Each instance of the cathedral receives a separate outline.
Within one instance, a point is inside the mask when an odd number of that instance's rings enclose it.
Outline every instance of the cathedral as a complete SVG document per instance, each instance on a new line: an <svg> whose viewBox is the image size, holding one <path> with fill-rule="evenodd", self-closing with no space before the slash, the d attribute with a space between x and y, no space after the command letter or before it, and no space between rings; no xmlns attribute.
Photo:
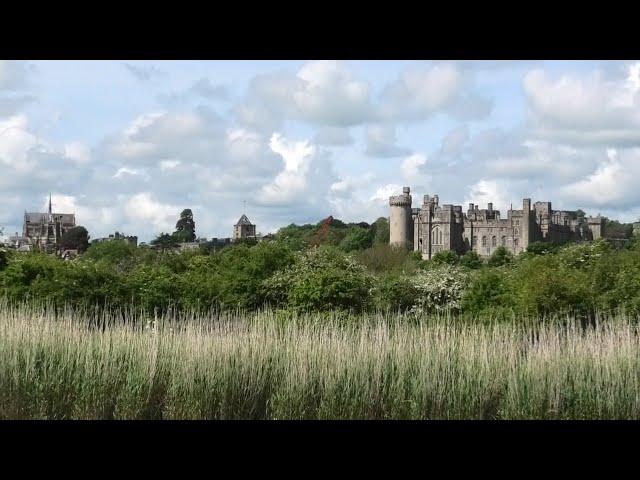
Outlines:
<svg viewBox="0 0 640 480"><path fill-rule="evenodd" d="M523 198L522 209L509 209L505 218L501 218L501 211L493 209L492 203L488 203L484 210L471 203L465 213L460 205L444 204L440 205L438 195L430 196L425 194L422 205L418 208L412 208L412 200L409 187L404 187L402 195L393 196L389 198L390 212L390 244L405 246L421 253L424 259L431 259L433 255L441 251L452 250L459 254L472 250L481 256L488 257L501 245L514 254L518 254L526 250L529 244L537 241L561 243L573 241L595 240L604 235L605 218L599 215L595 217L585 217L574 211L553 210L550 202L536 202L532 204L531 199Z"/></svg>
<svg viewBox="0 0 640 480"><path fill-rule="evenodd" d="M75 226L75 215L67 213L53 213L50 195L48 213L24 213L23 239L33 248L49 252L55 251L63 234L67 231Z"/></svg>

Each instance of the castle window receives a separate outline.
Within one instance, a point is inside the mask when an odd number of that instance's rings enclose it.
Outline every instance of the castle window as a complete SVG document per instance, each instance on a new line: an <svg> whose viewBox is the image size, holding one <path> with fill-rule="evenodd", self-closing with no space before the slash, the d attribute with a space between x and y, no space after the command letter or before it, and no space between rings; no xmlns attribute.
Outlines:
<svg viewBox="0 0 640 480"><path fill-rule="evenodd" d="M497 245L497 240L496 236L493 236L492 239L492 247L498 246Z"/></svg>
<svg viewBox="0 0 640 480"><path fill-rule="evenodd" d="M516 225L519 225L519 219L516 220Z"/></svg>
<svg viewBox="0 0 640 480"><path fill-rule="evenodd" d="M432 230L432 244L442 245L442 233L439 227L434 227Z"/></svg>
<svg viewBox="0 0 640 480"><path fill-rule="evenodd" d="M516 238L515 237L513 244L514 242L514 247L518 247L519 243L518 239Z"/></svg>
<svg viewBox="0 0 640 480"><path fill-rule="evenodd" d="M514 231L514 236L519 236L519 230L516 228Z"/></svg>
<svg viewBox="0 0 640 480"><path fill-rule="evenodd" d="M484 236L482 238L482 245L483 247L487 245L487 238L488 237Z"/></svg>
<svg viewBox="0 0 640 480"><path fill-rule="evenodd" d="M507 237L503 236L501 238L501 245L504 246L506 245L506 238Z"/></svg>

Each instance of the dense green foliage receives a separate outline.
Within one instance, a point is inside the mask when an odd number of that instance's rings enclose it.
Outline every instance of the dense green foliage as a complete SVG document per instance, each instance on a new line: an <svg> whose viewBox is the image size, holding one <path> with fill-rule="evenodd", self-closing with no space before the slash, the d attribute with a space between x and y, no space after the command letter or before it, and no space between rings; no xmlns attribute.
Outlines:
<svg viewBox="0 0 640 480"><path fill-rule="evenodd" d="M40 253L0 252L0 298L5 297L11 302L52 302L58 305L132 307L153 310L259 309L268 306L292 312L341 310L354 312L384 310L400 311L408 315L445 310L462 316L504 318L523 313L542 316L561 312L575 313L588 318L596 311L610 311L621 308L640 314L640 243L632 238L623 249L616 249L606 240L589 243L560 245L539 243L530 244L526 252L516 257L499 247L490 258L483 260L471 251L459 258L454 252L439 252L432 261L423 261L419 253L391 247L380 241L388 238L388 222L382 218L371 224L346 224L330 217L315 225L284 227L269 241L238 241L222 248L205 248L179 253L170 248L136 248L123 241L96 243L74 261L67 261ZM159 237L159 246L170 245L175 241L174 235L164 234Z"/></svg>
<svg viewBox="0 0 640 480"><path fill-rule="evenodd" d="M631 238L633 233L633 223L622 223L616 220L606 219L605 224L605 237L610 238Z"/></svg>
<svg viewBox="0 0 640 480"><path fill-rule="evenodd" d="M89 234L85 227L81 226L77 226L70 229L63 234L60 240L60 245L61 249L65 250L69 249L76 250L80 253L86 251L89 245Z"/></svg>

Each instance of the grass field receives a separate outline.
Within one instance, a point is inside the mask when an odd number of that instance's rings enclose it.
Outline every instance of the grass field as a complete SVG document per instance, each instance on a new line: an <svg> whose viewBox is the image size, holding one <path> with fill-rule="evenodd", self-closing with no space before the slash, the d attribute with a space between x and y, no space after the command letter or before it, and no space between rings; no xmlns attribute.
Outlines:
<svg viewBox="0 0 640 480"><path fill-rule="evenodd" d="M459 323L445 317L430 317L411 321L395 315L371 315L351 318L322 314L283 319L269 312L179 318L175 316L127 323L93 313L68 311L60 313L25 306L11 307L0 303L0 419L531 419L640 419L640 338L634 320L621 315L599 319L597 326L584 329L576 322ZM96 319L110 323L106 328L95 327Z"/></svg>

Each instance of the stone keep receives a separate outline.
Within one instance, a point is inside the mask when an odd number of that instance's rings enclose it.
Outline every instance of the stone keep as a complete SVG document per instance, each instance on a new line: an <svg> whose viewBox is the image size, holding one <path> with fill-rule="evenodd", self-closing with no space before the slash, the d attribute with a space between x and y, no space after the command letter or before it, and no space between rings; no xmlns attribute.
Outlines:
<svg viewBox="0 0 640 480"><path fill-rule="evenodd" d="M498 247L503 247L515 255L526 250L529 244L537 241L548 242L559 242L594 240L604 236L605 218L599 215L595 217L581 217L574 211L561 211L553 210L550 202L536 202L532 205L531 199L525 198L522 202L522 210L510 208L507 212L507 218L501 218L500 210L493 210L493 203L488 203L486 210L470 202L467 212L463 213L462 206L447 204L440 205L438 195L430 196L425 194L422 206L412 210L410 188L404 186L402 195L390 197L390 244L409 248L421 252L423 259L431 259L437 252L451 250L461 255L471 250L484 257L490 256Z"/></svg>

